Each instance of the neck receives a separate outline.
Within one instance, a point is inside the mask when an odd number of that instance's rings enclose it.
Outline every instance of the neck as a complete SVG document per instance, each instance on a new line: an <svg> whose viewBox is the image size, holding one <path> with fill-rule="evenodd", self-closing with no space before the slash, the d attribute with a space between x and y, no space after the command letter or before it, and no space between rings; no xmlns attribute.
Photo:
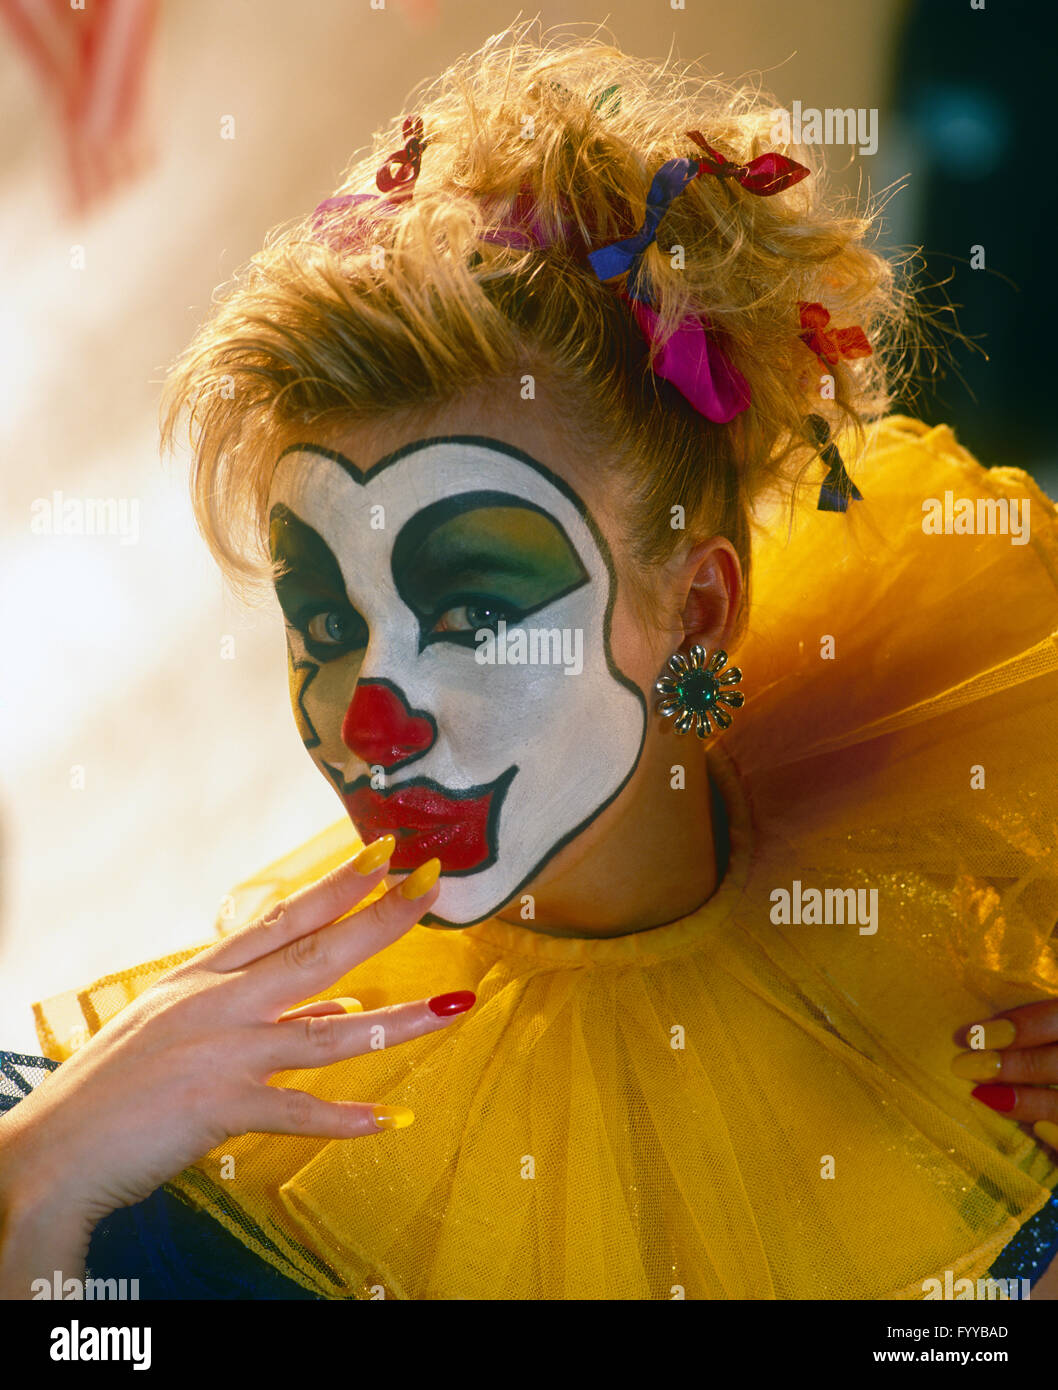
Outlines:
<svg viewBox="0 0 1058 1390"><path fill-rule="evenodd" d="M686 785L679 791L670 786L671 745L656 767L641 767L622 795L595 824L565 848L532 888L535 917L529 921L522 919L520 897L498 914L500 919L544 934L563 937L614 937L652 929L693 913L717 890L718 879L710 789L706 761L702 751L688 739L690 757L684 758Z"/></svg>

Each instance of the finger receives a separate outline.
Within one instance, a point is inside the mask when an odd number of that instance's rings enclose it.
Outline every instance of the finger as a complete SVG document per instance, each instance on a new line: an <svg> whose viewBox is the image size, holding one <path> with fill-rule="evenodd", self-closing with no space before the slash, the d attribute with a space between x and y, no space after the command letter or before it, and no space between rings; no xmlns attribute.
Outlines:
<svg viewBox="0 0 1058 1390"><path fill-rule="evenodd" d="M397 1106L382 1106L358 1102L327 1102L307 1092L261 1085L252 1095L245 1109L245 1123L240 1132L287 1134L334 1139L356 1138L405 1127L413 1122L414 1114L409 1108Z"/></svg>
<svg viewBox="0 0 1058 1390"><path fill-rule="evenodd" d="M306 1017L360 1013L364 1009L360 1000L349 997L344 997L331 1000L317 1001L283 1013L277 1021L281 1022Z"/></svg>
<svg viewBox="0 0 1058 1390"><path fill-rule="evenodd" d="M1015 1008L984 1022L968 1026L964 1039L967 1046L975 1050L1003 1049L1012 1046L1023 1048L1058 1043L1058 999L1047 999Z"/></svg>
<svg viewBox="0 0 1058 1390"><path fill-rule="evenodd" d="M1033 1048L1013 1048L1002 1051L964 1052L958 1055L952 1063L952 1072L962 1079L981 1082L1037 1085L1044 1086L1058 1084L1058 1045Z"/></svg>
<svg viewBox="0 0 1058 1390"><path fill-rule="evenodd" d="M1033 1132L1036 1137L1051 1148L1058 1151L1058 1123L1043 1120L1033 1124Z"/></svg>
<svg viewBox="0 0 1058 1390"><path fill-rule="evenodd" d="M355 907L381 883L396 843L393 835L385 835L364 848L319 880L278 903L265 914L221 943L196 957L195 964L216 971L230 972L244 967L306 934L334 921Z"/></svg>
<svg viewBox="0 0 1058 1390"><path fill-rule="evenodd" d="M253 979L254 1001L267 1013L269 1022L296 1001L306 999L333 986L350 971L398 939L419 921L437 897L440 861L433 857L399 884L392 885L385 894L353 916L296 937L286 946L250 963L245 974Z"/></svg>
<svg viewBox="0 0 1058 1390"><path fill-rule="evenodd" d="M310 1016L260 1028L255 1039L254 1059L259 1068L270 1075L280 1071L315 1068L403 1043L443 1028L474 1005L475 995L469 991L461 991L352 1015L335 1014Z"/></svg>
<svg viewBox="0 0 1058 1390"><path fill-rule="evenodd" d="M1040 1121L1058 1122L1058 1092L1043 1087L986 1084L975 1087L972 1093L974 1098L1006 1117L1031 1124Z"/></svg>

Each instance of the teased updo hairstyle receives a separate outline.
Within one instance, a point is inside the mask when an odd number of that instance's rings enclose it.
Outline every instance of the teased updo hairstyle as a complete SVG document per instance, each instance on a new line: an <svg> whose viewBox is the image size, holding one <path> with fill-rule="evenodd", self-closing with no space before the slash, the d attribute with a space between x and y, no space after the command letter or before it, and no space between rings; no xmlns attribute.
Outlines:
<svg viewBox="0 0 1058 1390"><path fill-rule="evenodd" d="M524 373L546 382L550 419L584 454L622 475L630 555L646 568L664 561L685 533L672 528L672 507L683 506L688 530L728 536L750 578L750 507L758 495L792 483L816 455L802 432L809 411L858 432L887 408L886 367L903 313L892 262L870 248L871 217L849 215L829 192L816 150L774 140L776 102L754 88L725 86L693 70L631 57L599 39L531 39L532 21L514 25L410 95L406 112L421 116L426 144L413 194L388 215L371 218L370 244L346 246L319 234L311 213L277 230L222 295L168 377L163 403L162 442L172 447L184 413L189 421L192 499L198 523L220 567L237 588L270 577L265 510L272 467L283 445L304 431L438 407L500 377L511 383L512 409ZM687 313L706 315L723 335L725 353L752 386L752 405L727 426L708 422L649 367L650 350L626 305L586 267L585 252L634 232L642 223L650 178L665 160L702 153L683 133L692 128L736 163L775 149L810 167L813 174L783 193L761 198L704 172L673 202L644 261L663 333ZM859 324L875 347L872 357L835 367L834 400L819 400L820 365L799 340L799 300L825 304L836 326ZM376 193L375 172L404 142L402 114L375 136L370 152L351 165L334 194ZM519 191L529 189L547 234L544 248L521 250L482 238L507 224Z"/></svg>

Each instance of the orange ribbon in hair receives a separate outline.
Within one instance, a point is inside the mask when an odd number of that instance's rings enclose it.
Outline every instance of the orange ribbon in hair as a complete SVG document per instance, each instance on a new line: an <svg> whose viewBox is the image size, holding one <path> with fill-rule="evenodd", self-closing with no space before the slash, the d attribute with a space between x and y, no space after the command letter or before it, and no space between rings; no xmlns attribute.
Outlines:
<svg viewBox="0 0 1058 1390"><path fill-rule="evenodd" d="M873 350L862 328L856 325L845 328L826 331L831 317L829 312L822 304L799 302L801 332L799 337L827 368L832 368L839 359L854 359L872 356Z"/></svg>

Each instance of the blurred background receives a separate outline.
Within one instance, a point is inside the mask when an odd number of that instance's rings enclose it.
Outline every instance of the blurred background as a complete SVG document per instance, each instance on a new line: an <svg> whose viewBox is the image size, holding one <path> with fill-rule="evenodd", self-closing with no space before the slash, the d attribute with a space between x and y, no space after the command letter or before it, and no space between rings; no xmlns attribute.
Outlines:
<svg viewBox="0 0 1058 1390"><path fill-rule="evenodd" d="M0 618L0 1048L38 1052L29 1003L209 936L220 901L233 885L341 816L340 804L304 755L287 702L284 642L277 608L249 612L227 596L192 523L181 458L163 465L157 450L157 402L163 374L206 311L212 291L258 248L267 229L328 197L345 163L402 104L408 89L521 16L548 26L605 22L618 45L643 57L697 60L727 80L751 74L785 106L878 109L878 152L830 148L834 178L860 196L911 176L885 213L888 246L924 245L931 278L946 279L963 329L989 356L960 347L946 376L928 380L918 413L950 424L984 463L1025 466L1055 496L1058 466L1049 412L1053 285L1042 257L1053 162L1043 110L1046 6L1007 0L740 1L736 5L658 0L562 1L524 10L446 0L234 0L0 0ZM112 500L114 523L104 536L54 526L95 498Z"/></svg>

